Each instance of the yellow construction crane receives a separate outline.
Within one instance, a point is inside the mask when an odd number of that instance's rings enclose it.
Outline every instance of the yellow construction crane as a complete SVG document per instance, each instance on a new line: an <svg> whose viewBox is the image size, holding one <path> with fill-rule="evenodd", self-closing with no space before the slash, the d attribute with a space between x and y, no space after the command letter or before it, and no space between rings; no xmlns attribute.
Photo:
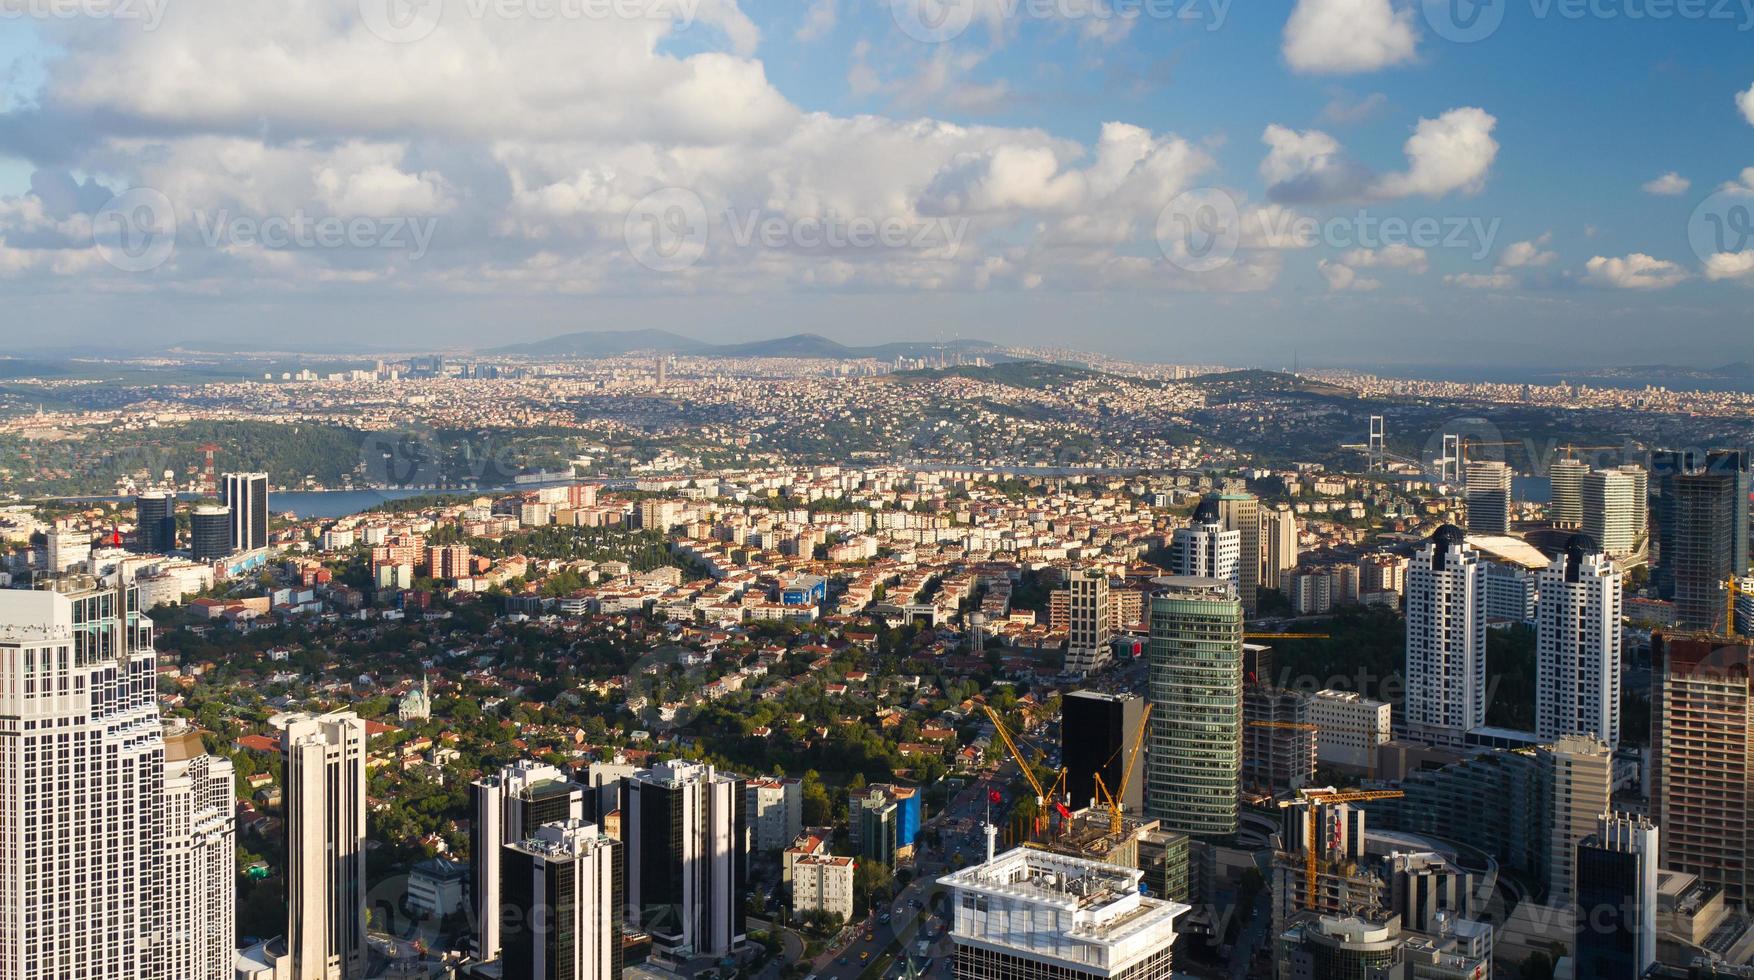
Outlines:
<svg viewBox="0 0 1754 980"><path fill-rule="evenodd" d="M1732 577L1724 582L1722 586L1726 592L1726 617L1725 636L1736 637L1736 610L1737 600L1741 596L1754 594L1743 589L1738 578Z"/></svg>
<svg viewBox="0 0 1754 980"><path fill-rule="evenodd" d="M1316 732L1320 730L1315 724L1304 723L1260 720L1250 720L1245 723L1252 726L1280 729Z"/></svg>
<svg viewBox="0 0 1754 980"><path fill-rule="evenodd" d="M1330 638L1329 634L1311 633L1244 633L1244 640L1275 640L1298 639L1326 639Z"/></svg>
<svg viewBox="0 0 1754 980"><path fill-rule="evenodd" d="M1152 704L1146 704L1140 718L1139 726L1129 749L1125 750L1122 774L1118 790L1111 794L1103 781L1100 771L1092 774L1097 797L1108 808L1110 817L1109 823L1111 836L1119 836L1123 830L1123 804L1138 753L1143 743L1152 709Z"/></svg>
<svg viewBox="0 0 1754 980"><path fill-rule="evenodd" d="M1377 800L1400 798L1404 795L1401 791L1366 791L1362 790L1342 791L1331 789L1300 789L1298 798L1281 801L1280 808L1305 807L1310 810L1305 848L1305 909L1315 911L1317 902L1318 844L1318 830L1320 823L1320 809L1330 805Z"/></svg>
<svg viewBox="0 0 1754 980"><path fill-rule="evenodd" d="M1038 808L1052 802L1064 821L1071 814L1056 795L1065 780L1067 771L1064 767L1059 770L1052 790L1044 789L1033 771L1033 767L1019 749L997 712L989 705L983 705L983 709L991 721L1006 747L1017 762L1024 776L1036 794Z"/></svg>

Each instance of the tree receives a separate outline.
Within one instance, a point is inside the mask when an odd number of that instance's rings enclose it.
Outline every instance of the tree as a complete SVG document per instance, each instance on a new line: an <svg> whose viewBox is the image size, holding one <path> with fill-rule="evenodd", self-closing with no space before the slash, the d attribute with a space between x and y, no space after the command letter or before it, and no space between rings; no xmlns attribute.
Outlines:
<svg viewBox="0 0 1754 980"><path fill-rule="evenodd" d="M802 819L807 826L824 826L833 822L833 808L831 800L817 770L812 769L807 771L803 779L802 791Z"/></svg>

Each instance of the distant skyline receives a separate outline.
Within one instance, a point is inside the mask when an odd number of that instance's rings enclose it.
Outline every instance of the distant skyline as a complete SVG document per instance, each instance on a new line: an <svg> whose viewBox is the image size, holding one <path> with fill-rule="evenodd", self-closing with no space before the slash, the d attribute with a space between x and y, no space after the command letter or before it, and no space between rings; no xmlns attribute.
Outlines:
<svg viewBox="0 0 1754 980"><path fill-rule="evenodd" d="M1707 367L1754 358L1754 70L1746 59L1754 14L1739 3L1654 19L1642 3L1483 0L1465 25L1445 0L1310 0L1252 5L1216 0L832 0L760 5L730 0L244 0L213 6L171 0L42 1L0 24L0 331L10 348L128 349L209 338L425 349L502 346L579 330L664 329L722 344L810 331L847 344L975 338L1159 361L1329 365L1442 365L1539 371L1655 363Z"/></svg>

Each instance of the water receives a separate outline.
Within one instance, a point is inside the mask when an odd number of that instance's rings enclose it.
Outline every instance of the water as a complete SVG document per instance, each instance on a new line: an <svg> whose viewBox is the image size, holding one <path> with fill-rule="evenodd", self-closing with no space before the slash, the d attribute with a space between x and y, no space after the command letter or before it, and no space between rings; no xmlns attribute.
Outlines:
<svg viewBox="0 0 1754 980"><path fill-rule="evenodd" d="M431 495L468 495L511 492L506 490L477 489L473 490L390 489L301 491L274 491L270 493L269 506L273 514L291 513L298 519L338 519L367 511L392 501ZM62 499L77 501L109 502L128 501L132 497L114 496L87 496ZM183 493L177 496L183 501L206 499L200 494Z"/></svg>

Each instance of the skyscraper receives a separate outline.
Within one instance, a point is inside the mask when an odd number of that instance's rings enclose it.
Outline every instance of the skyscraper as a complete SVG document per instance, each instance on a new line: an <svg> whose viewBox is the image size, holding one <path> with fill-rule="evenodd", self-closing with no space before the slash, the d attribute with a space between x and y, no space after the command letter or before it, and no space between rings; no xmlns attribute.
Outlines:
<svg viewBox="0 0 1754 980"><path fill-rule="evenodd" d="M1263 513L1263 558L1261 587L1280 589L1284 572L1297 567L1299 559L1298 526L1296 514L1289 505L1281 504Z"/></svg>
<svg viewBox="0 0 1754 980"><path fill-rule="evenodd" d="M1478 461L1468 463L1466 469L1467 530L1471 533L1494 535L1508 534L1510 525L1510 515L1512 472L1507 464L1499 461Z"/></svg>
<svg viewBox="0 0 1754 980"><path fill-rule="evenodd" d="M482 961L493 961L500 956L502 917L500 909L503 847L530 838L543 824L581 820L584 816L586 788L570 780L559 768L529 760L520 760L495 775L476 780L470 787L472 819L471 827L472 883L476 919L475 954Z"/></svg>
<svg viewBox="0 0 1754 980"><path fill-rule="evenodd" d="M1202 837L1227 835L1237 830L1242 754L1242 610L1232 582L1209 578L1173 577L1157 580L1150 607L1149 694L1154 710L1149 727L1147 815L1160 820L1164 829Z"/></svg>
<svg viewBox="0 0 1754 980"><path fill-rule="evenodd" d="M1550 519L1557 528L1574 529L1580 527L1584 519L1583 482L1590 469L1587 463L1574 459L1559 459L1552 463L1549 472L1551 488Z"/></svg>
<svg viewBox="0 0 1754 980"><path fill-rule="evenodd" d="M1578 845L1576 856L1576 903L1579 909L1575 938L1573 977L1577 980L1639 980L1656 960L1659 829L1646 818L1605 813L1598 817L1596 832Z"/></svg>
<svg viewBox="0 0 1754 980"><path fill-rule="evenodd" d="M229 473L224 476L221 488L221 502L230 508L230 545L234 551L251 551L267 547L269 506L268 475L264 473Z"/></svg>
<svg viewBox="0 0 1754 980"><path fill-rule="evenodd" d="M1594 735L1612 747L1618 747L1620 730L1620 671L1622 655L1622 582L1619 570L1590 537L1574 534L1561 555L1538 578L1536 657L1536 735L1546 742L1564 735Z"/></svg>
<svg viewBox="0 0 1754 980"><path fill-rule="evenodd" d="M1754 702L1749 681L1754 652L1749 642L1707 637L1669 637L1653 636L1652 753L1651 813L1661 831L1662 867L1698 875L1703 881L1723 887L1727 903L1742 904L1754 898L1754 883L1749 874L1749 860L1754 848L1754 757Z"/></svg>
<svg viewBox="0 0 1754 980"><path fill-rule="evenodd" d="M723 956L744 939L743 891L747 867L744 785L740 778L716 773L711 766L674 759L635 774L629 781L628 809L624 817L624 835L628 842L627 885L628 921L652 936L656 947L670 952L704 956Z"/></svg>
<svg viewBox="0 0 1754 980"><path fill-rule="evenodd" d="M1485 615L1481 567L1478 553L1465 543L1464 532L1450 524L1438 529L1408 566L1406 580L1406 671L1405 718L1407 737L1437 745L1462 746L1467 731L1485 724Z"/></svg>
<svg viewBox="0 0 1754 980"><path fill-rule="evenodd" d="M366 964L365 930L366 731L364 722L350 712L318 716L291 716L282 731L287 846L288 946L291 980L348 980L363 975Z"/></svg>
<svg viewBox="0 0 1754 980"><path fill-rule="evenodd" d="M1065 668L1068 673L1082 676L1094 672L1109 661L1111 631L1107 573L1098 567L1073 571L1068 580L1069 631Z"/></svg>
<svg viewBox="0 0 1754 980"><path fill-rule="evenodd" d="M1217 498L1206 498L1197 506L1189 526L1175 530L1171 545L1171 570L1176 576L1212 578L1227 581L1240 592L1241 580L1242 535L1240 531L1224 529Z"/></svg>
<svg viewBox="0 0 1754 980"><path fill-rule="evenodd" d="M1594 831L1596 818L1609 808L1613 780L1612 749L1594 737L1568 735L1537 749L1542 791L1546 801L1548 855L1545 863L1548 873L1548 904L1562 908L1571 898L1574 879L1573 863L1576 845Z"/></svg>
<svg viewBox="0 0 1754 980"><path fill-rule="evenodd" d="M102 588L87 577L53 582L56 591L0 591L0 759L0 947L0 978L85 977L95 980L130 980L160 977L165 893L160 871L164 848L165 747L157 705L151 620L140 614L135 591Z"/></svg>
<svg viewBox="0 0 1754 980"><path fill-rule="evenodd" d="M1722 585L1729 579L1745 573L1749 564L1748 497L1750 484L1749 455L1746 451L1712 451L1701 461L1691 452L1670 452L1653 454L1658 551L1655 579L1660 594L1675 601L1677 628L1714 631L1724 628Z"/></svg>
<svg viewBox="0 0 1754 980"><path fill-rule="evenodd" d="M231 528L231 514L228 508L220 505L198 505L191 514L190 552L196 562L210 562L219 560L233 553L230 542Z"/></svg>
<svg viewBox="0 0 1754 980"><path fill-rule="evenodd" d="M160 898L163 945L155 975L166 980L225 980L233 975L236 943L236 876L234 767L230 760L206 754L199 733L183 726L165 731L164 818L160 864L154 887Z"/></svg>
<svg viewBox="0 0 1754 980"><path fill-rule="evenodd" d="M500 906L504 915L502 976L519 980L619 980L623 962L620 925L623 896L622 843L602 833L597 826L575 818L534 827L524 839L501 846Z"/></svg>
<svg viewBox="0 0 1754 980"><path fill-rule="evenodd" d="M1627 465L1613 469L1593 471L1584 477L1582 483L1582 528L1584 533L1598 542L1607 556L1624 559L1646 550L1648 531L1648 475L1641 466Z"/></svg>
<svg viewBox="0 0 1754 980"><path fill-rule="evenodd" d="M1239 536L1238 589L1245 615L1253 615L1257 607L1257 592L1260 584L1264 554L1262 543L1262 518L1259 500L1252 494L1241 492L1227 492L1218 496L1219 521L1224 530L1237 532Z"/></svg>
<svg viewBox="0 0 1754 980"><path fill-rule="evenodd" d="M1099 773L1106 788L1113 794L1120 791L1126 769L1128 749L1138 732L1144 705L1143 699L1136 696L1110 694L1096 691L1075 691L1062 698L1061 739L1061 757L1066 768L1066 792L1076 808L1087 805L1095 798L1094 777ZM1145 753L1141 752L1132 760L1134 771L1131 778L1126 780L1127 799L1123 801L1134 814L1142 811L1145 780L1142 773Z"/></svg>
<svg viewBox="0 0 1754 980"><path fill-rule="evenodd" d="M176 535L175 498L170 493L152 492L135 497L136 519L135 551L144 554L168 554L175 549Z"/></svg>

